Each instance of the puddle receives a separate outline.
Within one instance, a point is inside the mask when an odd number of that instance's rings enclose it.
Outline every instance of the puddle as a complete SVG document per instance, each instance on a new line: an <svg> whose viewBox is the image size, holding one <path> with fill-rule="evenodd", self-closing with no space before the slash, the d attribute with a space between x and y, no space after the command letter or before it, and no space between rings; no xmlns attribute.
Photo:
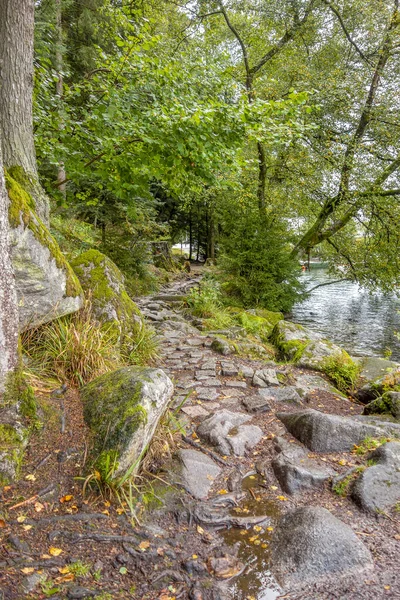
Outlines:
<svg viewBox="0 0 400 600"><path fill-rule="evenodd" d="M250 516L266 515L271 518L271 523L264 526L255 526L247 530L241 530L234 528L220 532L226 544L233 546L237 544L239 548L238 557L247 567L244 573L232 581L227 587L235 600L246 600L250 598L256 600L276 600L282 594L282 590L273 577L269 569L270 557L270 545L275 525L280 515L280 510L276 503L264 498L263 489L260 485L266 483L260 475L255 474L246 476L243 480L242 485L243 490L248 492L247 496L238 507L232 509L232 514L243 516Z"/></svg>

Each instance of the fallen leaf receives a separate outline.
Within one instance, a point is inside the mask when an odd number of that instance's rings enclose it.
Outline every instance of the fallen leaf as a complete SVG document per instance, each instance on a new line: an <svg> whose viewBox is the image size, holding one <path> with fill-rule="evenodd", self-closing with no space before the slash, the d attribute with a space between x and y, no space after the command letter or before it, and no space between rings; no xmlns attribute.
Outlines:
<svg viewBox="0 0 400 600"><path fill-rule="evenodd" d="M223 495L228 493L229 492L225 489L221 489L216 492L220 495Z"/></svg>
<svg viewBox="0 0 400 600"><path fill-rule="evenodd" d="M51 559L51 556L48 554L44 554L40 556L42 557L40 558L45 559Z"/></svg>
<svg viewBox="0 0 400 600"><path fill-rule="evenodd" d="M255 546L256 545L260 545L261 543L261 541L257 539L257 540L254 541Z"/></svg>
<svg viewBox="0 0 400 600"><path fill-rule="evenodd" d="M125 512L123 508L117 508L116 511L118 515L122 515Z"/></svg>
<svg viewBox="0 0 400 600"><path fill-rule="evenodd" d="M158 548L157 549L157 553L159 556L163 556L164 554L164 549L160 547Z"/></svg>
<svg viewBox="0 0 400 600"><path fill-rule="evenodd" d="M23 525L23 529L26 531L30 531L28 530L32 529L32 525Z"/></svg>
<svg viewBox="0 0 400 600"><path fill-rule="evenodd" d="M21 568L21 572L27 575L33 573L35 569L31 567L26 567L22 569Z"/></svg>
<svg viewBox="0 0 400 600"><path fill-rule="evenodd" d="M0 528L2 528L6 527L6 522L2 519L0 519Z"/></svg>
<svg viewBox="0 0 400 600"><path fill-rule="evenodd" d="M58 569L59 573L64 574L70 573L69 572L69 568L66 564L65 566Z"/></svg>
<svg viewBox="0 0 400 600"><path fill-rule="evenodd" d="M44 505L39 502L37 502L34 504L34 508L36 512L40 512L44 509Z"/></svg>
<svg viewBox="0 0 400 600"><path fill-rule="evenodd" d="M104 505L107 507L110 507L111 505L110 501L104 501Z"/></svg>
<svg viewBox="0 0 400 600"><path fill-rule="evenodd" d="M104 514L108 516L109 516L110 512L109 514L109 511L106 509L102 511L102 514Z"/></svg>
<svg viewBox="0 0 400 600"><path fill-rule="evenodd" d="M21 515L17 517L17 522L19 523L23 523L26 519L28 517Z"/></svg>
<svg viewBox="0 0 400 600"><path fill-rule="evenodd" d="M243 535L247 535L248 533L248 531L246 530L240 530L240 534Z"/></svg>
<svg viewBox="0 0 400 600"><path fill-rule="evenodd" d="M140 550L144 551L151 546L149 541L142 541L139 545Z"/></svg>
<svg viewBox="0 0 400 600"><path fill-rule="evenodd" d="M271 488L270 489L274 491L275 491L279 488L278 487L273 485L269 487Z"/></svg>
<svg viewBox="0 0 400 600"><path fill-rule="evenodd" d="M73 495L69 494L65 495L59 499L60 503L70 502L73 498Z"/></svg>
<svg viewBox="0 0 400 600"><path fill-rule="evenodd" d="M288 500L285 496L281 495L276 497L278 498L277 499L282 501L286 501Z"/></svg>
<svg viewBox="0 0 400 600"><path fill-rule="evenodd" d="M203 533L204 535L204 530L201 526L197 525L196 529L198 533L202 535Z"/></svg>
<svg viewBox="0 0 400 600"><path fill-rule="evenodd" d="M264 543L260 545L262 546L261 547L264 549L268 547L268 544Z"/></svg>
<svg viewBox="0 0 400 600"><path fill-rule="evenodd" d="M52 556L56 557L60 555L63 551L61 548L54 547L50 547L49 550L49 554Z"/></svg>
<svg viewBox="0 0 400 600"><path fill-rule="evenodd" d="M254 531L260 532L261 530L262 532L262 527L258 525L256 525L253 527Z"/></svg>
<svg viewBox="0 0 400 600"><path fill-rule="evenodd" d="M125 575L127 573L127 569L126 567L122 567L119 569L119 573L123 575Z"/></svg>
<svg viewBox="0 0 400 600"><path fill-rule="evenodd" d="M267 527L267 531L268 531L272 532L274 529L274 528L270 526L271 527Z"/></svg>
<svg viewBox="0 0 400 600"><path fill-rule="evenodd" d="M192 557L195 561L198 557L198 555L194 554L193 553Z"/></svg>
<svg viewBox="0 0 400 600"><path fill-rule="evenodd" d="M26 480L31 481L36 481L36 479L35 475L31 474L28 474L25 478Z"/></svg>
<svg viewBox="0 0 400 600"><path fill-rule="evenodd" d="M390 590L391 588L391 586L389 585L385 585L384 588L386 590Z"/></svg>

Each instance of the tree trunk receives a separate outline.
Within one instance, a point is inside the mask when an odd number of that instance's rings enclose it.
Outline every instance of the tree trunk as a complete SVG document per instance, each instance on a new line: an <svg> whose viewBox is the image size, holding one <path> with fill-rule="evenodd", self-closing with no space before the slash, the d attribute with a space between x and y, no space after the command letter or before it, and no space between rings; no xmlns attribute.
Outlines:
<svg viewBox="0 0 400 600"><path fill-rule="evenodd" d="M38 181L38 176L34 143L32 110L33 74L34 7L34 0L0 0L0 132L4 167L8 169L14 167L22 168L25 176L29 176L30 186L30 191L36 203L37 214L48 223L49 209L49 202Z"/></svg>
<svg viewBox="0 0 400 600"><path fill-rule="evenodd" d="M258 205L261 217L263 220L265 217L265 193L267 173L266 161L265 150L264 146L261 142L257 142L259 172L258 177L258 190L257 188Z"/></svg>
<svg viewBox="0 0 400 600"><path fill-rule="evenodd" d="M57 81L56 84L56 94L58 97L60 105L60 111L62 101L64 88L63 75L63 43L62 20L62 7L61 0L56 0L56 27L57 35L56 58ZM64 199L66 198L66 181L67 177L63 162L60 162L58 166L57 179L58 184L57 186ZM59 129L62 130L64 126L61 114L60 115Z"/></svg>
<svg viewBox="0 0 400 600"><path fill-rule="evenodd" d="M193 241L193 236L192 217L192 210L190 210L189 219L189 261L193 260L192 259Z"/></svg>
<svg viewBox="0 0 400 600"><path fill-rule="evenodd" d="M5 391L6 385L10 375L15 371L18 365L18 308L13 269L11 264L8 208L9 200L5 185L0 147L0 407L2 397Z"/></svg>

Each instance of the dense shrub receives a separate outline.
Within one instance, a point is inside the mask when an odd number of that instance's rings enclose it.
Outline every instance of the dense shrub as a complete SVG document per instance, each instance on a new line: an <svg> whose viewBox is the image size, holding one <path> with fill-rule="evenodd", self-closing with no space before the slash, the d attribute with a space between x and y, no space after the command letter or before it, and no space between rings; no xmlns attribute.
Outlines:
<svg viewBox="0 0 400 600"><path fill-rule="evenodd" d="M288 243L288 233L281 223L262 222L258 213L250 213L238 215L235 223L221 241L221 254L219 263L224 279L223 288L236 302L245 307L261 306L274 311L288 311L302 295L302 287L298 279L300 272L299 263L290 257L290 249Z"/></svg>

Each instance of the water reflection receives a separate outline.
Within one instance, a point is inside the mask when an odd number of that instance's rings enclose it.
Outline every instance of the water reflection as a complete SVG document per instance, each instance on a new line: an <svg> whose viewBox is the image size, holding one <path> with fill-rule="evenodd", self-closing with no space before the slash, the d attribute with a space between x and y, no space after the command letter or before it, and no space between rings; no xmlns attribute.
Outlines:
<svg viewBox="0 0 400 600"><path fill-rule="evenodd" d="M293 320L321 333L353 354L360 355L383 356L386 349L392 350L392 359L400 361L400 343L393 333L400 330L400 299L394 295L370 294L351 282L343 282L316 289L305 302L296 305L293 309L292 314ZM308 289L318 284L334 279L323 269L313 269L301 275Z"/></svg>

